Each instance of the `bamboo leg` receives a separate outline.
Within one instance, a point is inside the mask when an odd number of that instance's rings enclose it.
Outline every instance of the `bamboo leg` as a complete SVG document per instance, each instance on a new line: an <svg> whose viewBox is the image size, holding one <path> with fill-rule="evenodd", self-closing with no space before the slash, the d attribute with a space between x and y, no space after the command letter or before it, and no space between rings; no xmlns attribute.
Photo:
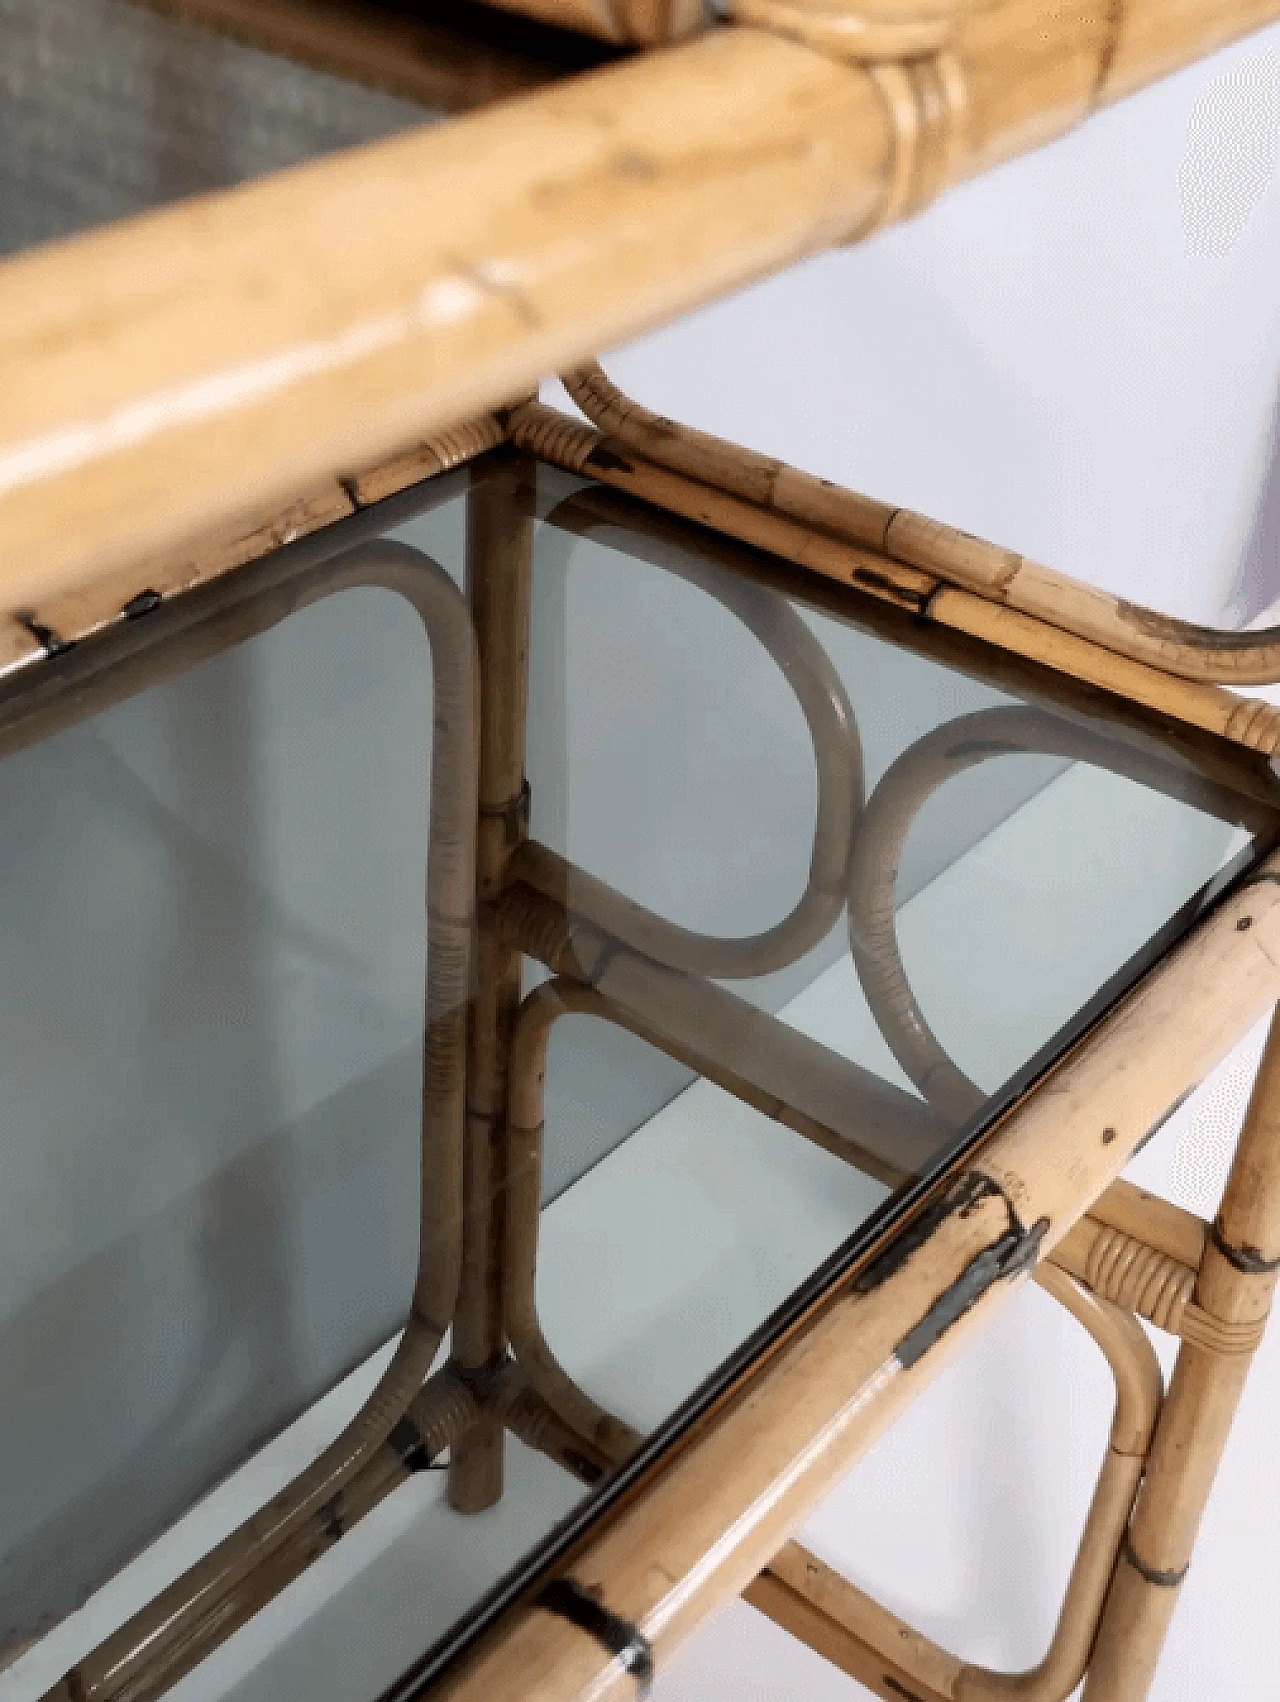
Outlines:
<svg viewBox="0 0 1280 1702"><path fill-rule="evenodd" d="M1084 1694L1085 1702L1140 1702L1148 1695L1202 1515L1270 1305L1280 1263L1280 1021L1274 1018L1220 1211L1200 1265L1194 1300L1211 1317L1235 1329L1246 1346L1234 1352L1216 1352L1183 1342L1130 1530L1113 1579Z"/></svg>
<svg viewBox="0 0 1280 1702"><path fill-rule="evenodd" d="M465 1375L492 1368L506 1351L502 1307L502 1264L505 1175L503 1152L510 1031L521 988L521 957L488 921L484 905L501 889L509 856L526 834L524 758L533 525L528 487L533 473L525 462L513 463L473 479L467 506L467 586L480 657L481 719L477 885L481 918L477 951L478 982L471 1004L467 1075L467 1135L464 1162L464 1220L459 1304L453 1327L453 1355ZM448 1483L449 1504L461 1512L481 1511L499 1501L503 1482L503 1423L487 1413L453 1446Z"/></svg>
<svg viewBox="0 0 1280 1702"><path fill-rule="evenodd" d="M1036 1668L1020 1673L1002 1673L963 1662L905 1623L793 1541L787 1544L745 1592L745 1599L840 1668L892 1702L906 1696L921 1702L1063 1702L1082 1677L1160 1408L1163 1382L1154 1352L1140 1325L1126 1312L1094 1296L1052 1265L1041 1265L1036 1278L1087 1329L1104 1352L1115 1377L1117 1397L1111 1435L1055 1634L1046 1656Z"/></svg>

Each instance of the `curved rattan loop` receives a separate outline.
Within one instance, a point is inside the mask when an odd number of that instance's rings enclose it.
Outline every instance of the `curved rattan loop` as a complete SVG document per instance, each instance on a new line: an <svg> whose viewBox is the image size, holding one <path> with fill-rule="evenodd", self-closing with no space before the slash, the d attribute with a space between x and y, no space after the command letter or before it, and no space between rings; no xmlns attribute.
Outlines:
<svg viewBox="0 0 1280 1702"><path fill-rule="evenodd" d="M1145 1459L1163 1400L1163 1376L1149 1339L1132 1315L1097 1297L1064 1272L1047 1263L1037 1268L1037 1281L1088 1331L1105 1355L1115 1378L1116 1400L1110 1439L1051 1646L1039 1666L1016 1675L968 1665L960 1671L953 1690L956 1702L1061 1702L1074 1691L1085 1673L1102 1609L1136 1496Z"/></svg>
<svg viewBox="0 0 1280 1702"><path fill-rule="evenodd" d="M851 861L848 916L851 952L862 989L876 1021L901 1067L926 1099L958 1126L973 1117L989 1097L958 1068L930 1027L913 995L897 945L895 914L895 883L901 856L913 819L933 792L952 777L995 756L1021 754L1055 756L1133 775L1135 752L1126 752L1122 766L1116 750L1096 733L1038 709L1014 706L982 710L946 723L911 746L885 772L868 803Z"/></svg>
<svg viewBox="0 0 1280 1702"><path fill-rule="evenodd" d="M250 1573L263 1567L269 1575L310 1519L367 1468L423 1385L452 1319L459 1277L466 1036L474 912L478 758L478 711L474 640L467 603L446 570L423 552L396 541L376 540L356 546L275 606L276 619L342 589L377 585L399 592L423 618L431 648L434 688L430 831L426 900L428 941L421 1174L422 1199L420 1261L408 1323L385 1373L359 1413L303 1473L88 1655L48 1694L94 1702L132 1692L142 1671L148 1685L163 1688L189 1668L196 1643L206 1650L231 1630L233 1607Z"/></svg>
<svg viewBox="0 0 1280 1702"><path fill-rule="evenodd" d="M506 1124L507 1176L504 1221L503 1295L505 1324L513 1353L530 1387L562 1421L615 1464L620 1464L634 1451L642 1437L592 1400L562 1367L545 1339L537 1309L536 1278L542 1187L543 1097L547 1049L553 1025L563 1015L575 1013L598 1015L629 1028L634 1026L594 988L559 976L538 986L520 1005L512 1031L509 1065L509 1095Z"/></svg>
<svg viewBox="0 0 1280 1702"><path fill-rule="evenodd" d="M651 958L674 969L715 979L739 979L765 975L787 966L820 942L837 922L845 904L851 848L865 802L862 755L853 710L837 671L803 619L786 599L765 588L728 576L713 566L690 559L668 562L668 569L705 592L743 623L773 659L797 698L813 741L818 795L807 885L792 911L774 926L752 936L725 938L688 929L631 900L531 840L522 845L512 860L511 878L522 880Z"/></svg>

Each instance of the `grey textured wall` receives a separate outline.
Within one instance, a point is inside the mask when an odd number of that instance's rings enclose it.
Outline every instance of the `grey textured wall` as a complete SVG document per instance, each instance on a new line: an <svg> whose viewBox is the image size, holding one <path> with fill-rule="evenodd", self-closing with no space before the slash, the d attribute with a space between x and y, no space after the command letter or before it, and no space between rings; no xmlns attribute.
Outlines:
<svg viewBox="0 0 1280 1702"><path fill-rule="evenodd" d="M318 73L117 0L0 0L0 254L133 214L163 202L223 187L321 153L390 134L432 116L413 104Z"/></svg>

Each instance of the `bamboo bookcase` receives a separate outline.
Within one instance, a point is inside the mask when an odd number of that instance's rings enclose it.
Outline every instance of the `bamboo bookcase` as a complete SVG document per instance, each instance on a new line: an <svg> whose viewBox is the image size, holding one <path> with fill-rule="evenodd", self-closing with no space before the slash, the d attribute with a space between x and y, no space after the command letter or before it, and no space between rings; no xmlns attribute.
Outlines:
<svg viewBox="0 0 1280 1702"><path fill-rule="evenodd" d="M833 241L850 241L918 209L956 180L1060 133L1100 106L1280 14L1279 3L1130 0L1125 7L1074 10L1019 0L983 7L736 0L732 22L711 28L697 7L611 0L512 0L513 9L585 29L614 44L668 44L542 89L535 76L494 109L67 242L0 266L0 543L8 617L0 644L0 751L21 748L350 584L394 588L423 618L436 664L422 1258L403 1342L368 1406L308 1471L64 1677L49 1702L138 1702L163 1693L426 1460L449 1447L452 1504L475 1512L499 1497L507 1429L590 1483L627 1461L643 1440L569 1379L541 1329L535 1302L543 1056L554 1022L571 1011L618 1023L885 1182L901 1180L901 1153L979 1098L917 1011L893 938L893 872L910 819L956 764L926 740L897 766L852 847L823 824L844 819L861 780L825 709L823 659L799 629L780 632L814 742L821 802L809 890L785 923L748 941L690 935L567 865L528 837L524 709L531 538L518 455L473 488L466 600L426 556L359 531L362 513L395 492L510 447L783 558L838 595L909 612L923 634L976 641L995 674L1022 661L1158 719L1266 798L1280 712L1234 688L1280 679L1280 633L1218 634L1119 603L1007 551L668 421L620 394L592 359L606 345ZM872 1263L831 1288L577 1547L559 1579L505 1614L431 1692L454 1700L628 1696L712 1609L739 1593L889 1702L1063 1701L1083 1678L1086 1702L1140 1702L1147 1688L1280 1267L1280 1038L1269 1041L1219 1213L1209 1225L1117 1179L1138 1145L1280 997L1280 861L1273 859L1211 915L1026 1096ZM1117 1379L1113 1433L1054 1641L1040 1668L1014 1677L967 1666L913 1631L789 1539L807 1513L1021 1279L1034 1275L1098 1341ZM791 963L847 906L853 959L875 1016L923 1101L909 1100L754 1011L712 981ZM338 5L197 0L168 7L377 81L378 42ZM532 399L532 384L562 366L581 420ZM1006 744L1046 748L1033 712L995 711ZM1167 1394L1139 1318L1181 1339ZM864 1142L853 1149L831 1107L857 1098ZM434 209L422 225L391 216L410 191ZM524 956L554 975L521 1002ZM424 1381L448 1329L451 1362ZM1057 755L1092 754L1058 732Z"/></svg>

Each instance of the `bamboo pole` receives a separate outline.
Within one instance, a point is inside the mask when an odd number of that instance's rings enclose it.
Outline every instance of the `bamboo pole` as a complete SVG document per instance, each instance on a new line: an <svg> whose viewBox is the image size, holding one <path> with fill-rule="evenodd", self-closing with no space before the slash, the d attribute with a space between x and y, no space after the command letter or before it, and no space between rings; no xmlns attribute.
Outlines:
<svg viewBox="0 0 1280 1702"><path fill-rule="evenodd" d="M477 981L470 1009L461 1283L452 1330L452 1352L465 1374L480 1375L501 1360L507 1348L502 1303L505 1193L505 1128L511 1029L521 993L521 958L494 926L487 906L503 887L509 859L528 831L524 760L533 539L532 470L524 458L473 472L467 507L467 592L475 627L480 673L479 822L476 865L478 910ZM485 1414L451 1449L448 1497L458 1511L477 1512L498 1502L503 1485L503 1427L500 1417Z"/></svg>
<svg viewBox="0 0 1280 1702"><path fill-rule="evenodd" d="M974 173L1064 132L1099 105L1279 16L1280 0L1129 0L1122 12L1010 0L964 18L950 48L967 94L962 108L911 78L889 99L884 77L751 27L724 28L431 129L354 150L19 257L0 268L0 602L14 608L295 494L359 455L376 456L472 414L649 327L833 243L865 233L893 211L904 170L945 153L954 174Z"/></svg>
<svg viewBox="0 0 1280 1702"><path fill-rule="evenodd" d="M1132 776L1182 801L1259 835L1272 831L1280 801L1280 782L1262 753L1162 712L1151 710L987 642L922 619L878 596L848 597L846 587L822 575L806 573L728 535L692 531L680 517L647 505L642 509L624 494L594 481L560 501L545 515L548 525L613 546L663 569L692 556L781 593L798 608L810 610L930 660L1088 730L1105 719L1108 738L1136 759Z"/></svg>
<svg viewBox="0 0 1280 1702"><path fill-rule="evenodd" d="M706 1614L742 1591L819 1500L1007 1290L1007 1281L994 1282L948 1329L932 1334L942 1296L1012 1228L1011 1214L1049 1250L1121 1170L1161 1109L1220 1059L1273 1001L1280 986L1280 897L1272 860L1258 881L1227 900L1000 1126L973 1162L983 1181L961 1210L942 1209L909 1257L830 1295L772 1356L713 1425L701 1427L640 1496L585 1539L572 1558L567 1575L636 1633L658 1665ZM528 1702L629 1696L633 1683L628 1666L577 1627L530 1602L512 1612L441 1689L450 1702L518 1694ZM922 1328L932 1344L916 1354Z"/></svg>
<svg viewBox="0 0 1280 1702"><path fill-rule="evenodd" d="M931 576L936 583L958 587L1159 672L1201 682L1225 682L1237 687L1280 679L1280 628L1236 632L1194 625L1124 601L945 524L820 480L780 462L652 413L619 390L596 363L564 377L568 393L597 428L661 467L693 478L720 491ZM838 554L829 552L819 571L848 567ZM934 617L947 620L947 610L940 605ZM1118 678L1138 681L1131 672Z"/></svg>
<svg viewBox="0 0 1280 1702"><path fill-rule="evenodd" d="M1147 1474L1122 1555L1117 1564L1085 1691L1085 1702L1142 1702L1148 1693L1209 1494L1252 1361L1252 1352L1222 1352L1183 1342L1149 1460ZM1199 1268L1195 1293L1196 1303L1221 1324L1252 1329L1255 1341L1268 1315L1280 1267L1280 1019L1273 1019L1226 1189Z"/></svg>

